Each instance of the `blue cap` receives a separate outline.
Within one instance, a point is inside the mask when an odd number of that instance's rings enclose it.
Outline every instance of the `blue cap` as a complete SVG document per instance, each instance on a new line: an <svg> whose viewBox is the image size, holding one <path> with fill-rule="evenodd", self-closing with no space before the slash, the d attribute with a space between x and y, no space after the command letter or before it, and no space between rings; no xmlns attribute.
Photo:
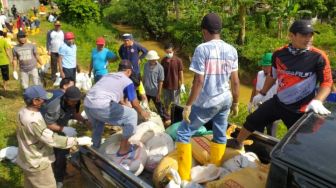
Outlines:
<svg viewBox="0 0 336 188"><path fill-rule="evenodd" d="M125 40L132 40L133 38L132 34L126 33L122 35L122 38Z"/></svg>
<svg viewBox="0 0 336 188"><path fill-rule="evenodd" d="M50 99L52 96L52 94L45 91L45 90L42 86L38 85L34 85L29 87L25 90L25 91L23 95L24 99L34 99L38 98L46 100Z"/></svg>

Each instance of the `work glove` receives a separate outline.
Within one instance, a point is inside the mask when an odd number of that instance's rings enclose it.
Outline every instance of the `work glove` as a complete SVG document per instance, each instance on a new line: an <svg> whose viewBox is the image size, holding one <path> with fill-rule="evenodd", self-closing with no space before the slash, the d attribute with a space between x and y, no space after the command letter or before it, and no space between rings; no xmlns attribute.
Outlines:
<svg viewBox="0 0 336 188"><path fill-rule="evenodd" d="M180 88L180 92L181 92L185 94L186 93L185 86L184 84L181 84Z"/></svg>
<svg viewBox="0 0 336 188"><path fill-rule="evenodd" d="M15 80L18 80L18 75L17 71L13 71L13 76Z"/></svg>
<svg viewBox="0 0 336 188"><path fill-rule="evenodd" d="M259 93L258 95L257 93L256 97L255 95L252 101L253 106L258 106L262 103L262 99L263 100L265 96Z"/></svg>
<svg viewBox="0 0 336 188"><path fill-rule="evenodd" d="M248 113L252 113L254 109L254 105L250 102L248 105Z"/></svg>
<svg viewBox="0 0 336 188"><path fill-rule="evenodd" d="M75 128L71 127L63 127L62 131L65 135L69 137L73 137L77 135L77 132Z"/></svg>
<svg viewBox="0 0 336 188"><path fill-rule="evenodd" d="M189 125L190 123L190 119L189 118L191 110L191 106L185 106L183 110L182 116L183 114L183 120L187 122Z"/></svg>
<svg viewBox="0 0 336 188"><path fill-rule="evenodd" d="M92 139L91 138L87 136L82 136L84 137L78 137L77 140L78 145L82 146L85 145L91 146L93 143L92 144Z"/></svg>
<svg viewBox="0 0 336 188"><path fill-rule="evenodd" d="M326 115L331 113L328 109L324 107L322 101L314 99L308 104L308 105L305 111L306 112L310 111L308 110L313 110L314 112L319 114Z"/></svg>
<svg viewBox="0 0 336 188"><path fill-rule="evenodd" d="M230 111L231 116L237 116L239 112L239 108L238 104L240 103L232 103Z"/></svg>

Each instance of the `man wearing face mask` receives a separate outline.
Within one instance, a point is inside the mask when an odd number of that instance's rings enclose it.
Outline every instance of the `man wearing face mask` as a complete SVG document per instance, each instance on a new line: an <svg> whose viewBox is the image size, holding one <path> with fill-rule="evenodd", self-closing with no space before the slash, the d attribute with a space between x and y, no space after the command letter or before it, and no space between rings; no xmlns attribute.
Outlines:
<svg viewBox="0 0 336 188"><path fill-rule="evenodd" d="M30 77L32 77L33 83L35 85L39 85L40 81L37 68L37 63L41 64L42 66L42 62L38 55L37 50L35 45L30 43L27 43L26 33L22 31L18 31L17 37L19 44L17 45L13 48L13 77L18 80L17 67L17 63L19 63L20 73L20 79L22 88L24 89L28 88L30 80Z"/></svg>
<svg viewBox="0 0 336 188"><path fill-rule="evenodd" d="M196 47L189 69L194 72L194 77L191 92L183 111L183 121L177 131L177 143L176 143L178 155L178 171L182 180L190 180L190 175L192 160L192 155L190 139L196 132L200 126L212 120L213 139L210 145L210 163L220 166L226 147L226 131L230 109L234 115L238 114L239 81L238 72L238 55L236 49L231 45L221 40L220 35L222 24L221 18L216 13L210 13L203 17L201 24L203 38L205 42Z"/></svg>
<svg viewBox="0 0 336 188"><path fill-rule="evenodd" d="M96 43L97 47L92 50L91 57L91 62L89 70L89 77L91 77L91 72L93 68L94 76L94 81L95 83L99 81L104 75L108 74L107 66L109 62L110 61L114 61L118 58L117 57L113 52L103 46L105 46L105 40L103 37L99 37L98 39L97 37Z"/></svg>
<svg viewBox="0 0 336 188"><path fill-rule="evenodd" d="M328 58L325 52L312 46L314 32L317 33L309 20L297 20L290 26L289 33L290 43L274 52L272 58L272 70L271 75L267 77L263 87L253 99L254 104L260 103L277 79L278 85L277 93L274 97L260 105L257 110L248 116L237 138L228 140L228 147L237 148L241 148L244 140L256 130L261 132L266 125L276 120L281 119L288 129L301 117L307 112L311 110L320 114L330 114L330 111L323 106L323 102L329 94L331 90L332 82L330 63ZM317 93L314 91L318 82L320 86Z"/></svg>
<svg viewBox="0 0 336 188"><path fill-rule="evenodd" d="M61 77L63 78L68 77L75 81L76 81L76 68L77 64L76 55L77 47L74 42L75 36L72 32L66 32L64 36L64 43L60 46L59 50L58 65Z"/></svg>
<svg viewBox="0 0 336 188"><path fill-rule="evenodd" d="M182 60L175 55L174 52L173 45L170 43L165 46L165 50L166 54L164 58L162 59L161 63L163 67L164 71L164 76L165 78L163 82L163 87L164 105L167 115L169 111L169 107L172 102L176 104L180 104L180 94L181 92L185 93L185 87L183 83L183 67Z"/></svg>
<svg viewBox="0 0 336 188"><path fill-rule="evenodd" d="M48 128L55 132L59 133L59 134L71 137L78 135L74 128L68 126L68 121L71 119L75 119L87 125L89 125L88 121L81 116L79 112L79 103L81 98L81 94L79 89L75 86L71 86L65 90L64 94L57 97L51 101L44 107L43 107L45 112L42 114ZM55 157L56 159L53 164L53 168L55 176L56 181L58 185L61 185L63 181L66 174L66 156L70 151L67 149L62 149L54 148Z"/></svg>

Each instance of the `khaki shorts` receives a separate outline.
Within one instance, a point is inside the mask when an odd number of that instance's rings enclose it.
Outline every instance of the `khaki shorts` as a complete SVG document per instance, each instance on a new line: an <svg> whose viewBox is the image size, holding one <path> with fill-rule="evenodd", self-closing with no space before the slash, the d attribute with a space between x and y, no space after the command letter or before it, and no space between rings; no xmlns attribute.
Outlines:
<svg viewBox="0 0 336 188"><path fill-rule="evenodd" d="M47 168L41 171L35 172L31 172L24 170L23 169L24 175L24 188L56 188L56 183L52 169L51 165L50 164Z"/></svg>

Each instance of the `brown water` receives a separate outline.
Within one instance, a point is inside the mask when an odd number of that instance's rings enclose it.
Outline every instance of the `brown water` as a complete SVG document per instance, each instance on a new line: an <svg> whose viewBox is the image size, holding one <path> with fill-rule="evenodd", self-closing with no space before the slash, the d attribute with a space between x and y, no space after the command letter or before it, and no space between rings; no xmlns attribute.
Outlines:
<svg viewBox="0 0 336 188"><path fill-rule="evenodd" d="M140 32L135 30L135 29L130 26L117 24L113 24L113 27L117 29L121 34L126 33L131 33L135 35L135 39L139 42L145 47L149 50L153 50L157 51L160 57L163 57L165 53L163 44L157 41L151 40L139 40L139 38L137 38L137 31L138 33ZM249 86L241 84L240 87L240 95L239 99L240 103L243 103L248 104L250 97L252 91L251 86ZM187 63L184 63L184 77L185 81L184 81L187 86L191 86L193 78L193 72L189 71L188 65L190 63L185 61L190 61L185 59L183 60ZM239 78L243 81L244 78Z"/></svg>

